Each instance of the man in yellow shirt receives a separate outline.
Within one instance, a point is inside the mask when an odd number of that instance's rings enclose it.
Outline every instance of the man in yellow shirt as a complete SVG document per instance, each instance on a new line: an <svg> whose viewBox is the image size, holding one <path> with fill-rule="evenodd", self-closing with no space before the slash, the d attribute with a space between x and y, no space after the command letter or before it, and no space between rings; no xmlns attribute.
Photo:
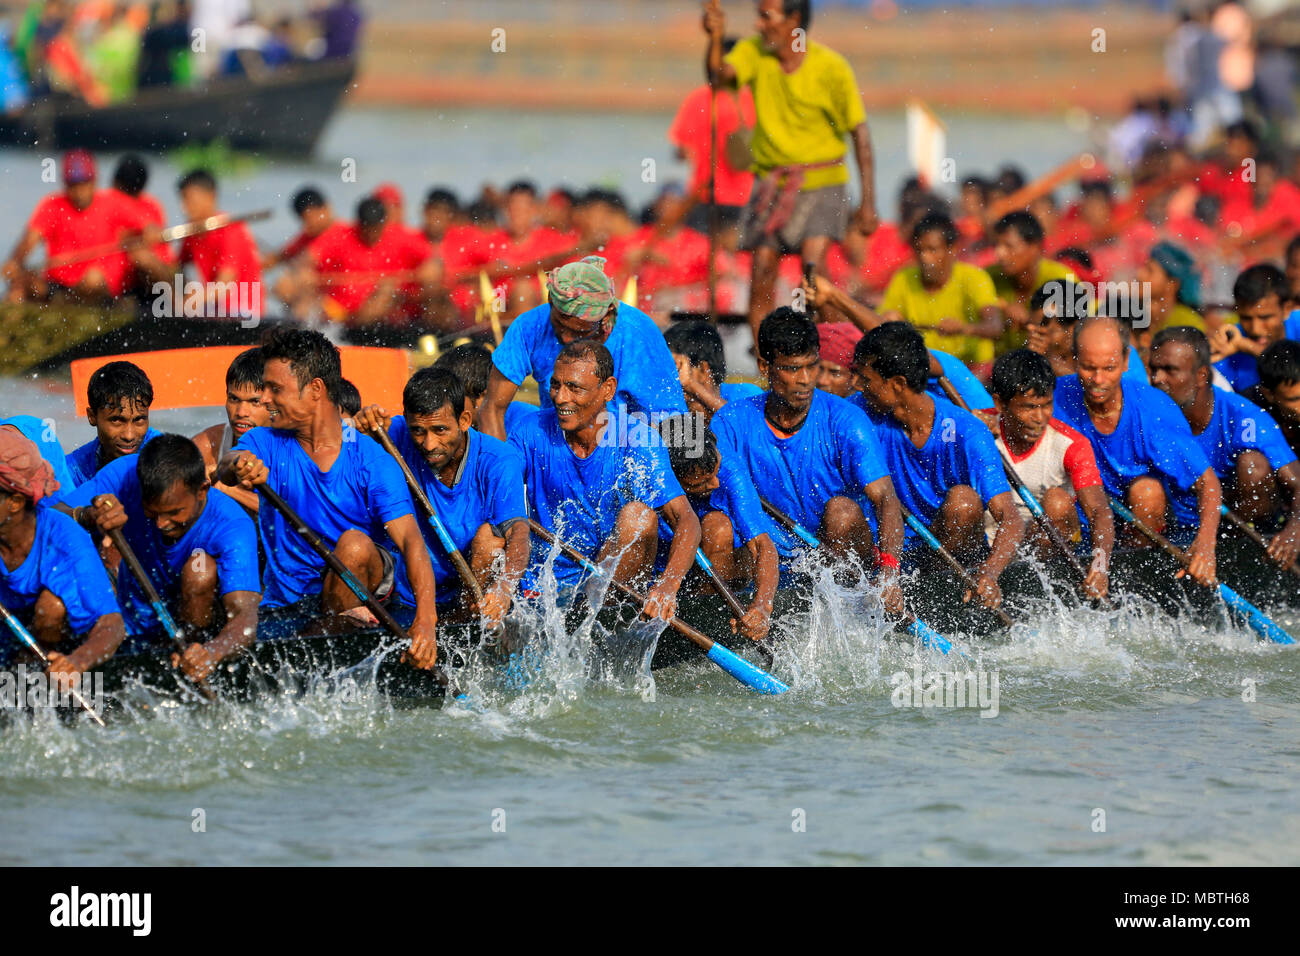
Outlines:
<svg viewBox="0 0 1300 956"><path fill-rule="evenodd" d="M1018 211L1003 216L993 227L997 262L988 269L1007 321L1006 330L995 345L995 353L999 355L1024 346L1026 342L1026 330L1030 314L1029 303L1035 291L1048 281L1055 279L1077 281L1075 273L1066 265L1046 258L1043 253L1044 231L1038 220L1028 212Z"/></svg>
<svg viewBox="0 0 1300 956"><path fill-rule="evenodd" d="M929 212L914 227L910 241L919 264L900 268L890 280L878 311L884 321L904 320L922 332L927 348L948 352L964 361L979 377L987 379L993 360L994 342L1003 332L1003 321L992 279L984 270L956 259L953 248L958 236L957 228L948 215L940 212Z"/></svg>
<svg viewBox="0 0 1300 956"><path fill-rule="evenodd" d="M804 262L824 271L825 254L831 242L843 239L849 208L845 136L852 136L859 172L862 198L854 216L854 227L869 235L878 223L874 189L874 163L869 129L853 70L841 55L807 38L811 12L810 0L757 0L757 35L740 41L724 58L721 47L726 21L717 0L710 0L703 18L710 42L705 64L709 81L714 87L751 87L754 99L756 120L751 146L756 183L742 217L740 249L754 252L748 319L756 342L759 322L774 308L774 289L780 255L798 252Z"/></svg>

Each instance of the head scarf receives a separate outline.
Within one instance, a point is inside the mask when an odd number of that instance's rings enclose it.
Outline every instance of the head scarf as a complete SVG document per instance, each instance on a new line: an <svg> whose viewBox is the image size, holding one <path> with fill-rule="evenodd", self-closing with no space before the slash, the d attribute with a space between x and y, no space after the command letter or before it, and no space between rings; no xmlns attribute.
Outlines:
<svg viewBox="0 0 1300 956"><path fill-rule="evenodd" d="M852 367L854 350L858 341L863 337L863 333L851 323L845 322L819 324L818 328L820 341L819 356L821 360L847 368Z"/></svg>
<svg viewBox="0 0 1300 956"><path fill-rule="evenodd" d="M1190 254L1180 247L1170 242L1161 242L1153 246L1149 255L1171 278L1179 282L1178 301L1190 308L1196 309L1199 304L1200 276L1194 260Z"/></svg>
<svg viewBox="0 0 1300 956"><path fill-rule="evenodd" d="M616 300L613 283L603 270L606 260L597 256L588 256L577 262L568 263L547 273L548 302L566 316L584 321L597 322L604 318Z"/></svg>
<svg viewBox="0 0 1300 956"><path fill-rule="evenodd" d="M13 428L0 427L0 488L11 493L19 493L28 497L34 504L58 490L59 484L55 478L51 465L41 457L36 445Z"/></svg>

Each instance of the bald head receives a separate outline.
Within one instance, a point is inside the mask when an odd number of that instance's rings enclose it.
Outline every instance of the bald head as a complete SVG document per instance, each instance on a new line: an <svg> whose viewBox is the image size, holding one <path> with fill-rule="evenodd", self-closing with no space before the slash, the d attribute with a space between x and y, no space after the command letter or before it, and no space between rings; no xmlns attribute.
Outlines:
<svg viewBox="0 0 1300 956"><path fill-rule="evenodd" d="M1127 324L1117 319L1101 316L1085 317L1076 324L1073 331L1073 351L1077 360L1085 348L1092 350L1114 350L1122 357L1127 357L1130 345L1130 332Z"/></svg>

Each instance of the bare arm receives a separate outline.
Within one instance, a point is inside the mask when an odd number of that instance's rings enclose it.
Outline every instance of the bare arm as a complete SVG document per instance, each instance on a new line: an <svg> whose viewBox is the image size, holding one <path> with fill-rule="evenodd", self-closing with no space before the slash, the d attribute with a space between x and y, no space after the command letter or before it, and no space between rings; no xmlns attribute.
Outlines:
<svg viewBox="0 0 1300 956"><path fill-rule="evenodd" d="M1023 538L1025 529L1024 519L1014 504L1013 492L1007 491L997 495L988 502L987 508L997 523L997 530L991 548L991 552L981 568L981 576L991 578L996 581L1015 556L1017 549Z"/></svg>
<svg viewBox="0 0 1300 956"><path fill-rule="evenodd" d="M751 611L758 610L765 617L770 617L779 580L779 554L769 534L763 533L745 545L752 555L755 572L755 591L754 598L750 606Z"/></svg>
<svg viewBox="0 0 1300 956"><path fill-rule="evenodd" d="M852 129L854 148L859 171L862 200L857 216L857 228L865 234L869 234L874 231L878 224L878 216L874 188L874 158L869 127L865 121Z"/></svg>
<svg viewBox="0 0 1300 956"><path fill-rule="evenodd" d="M105 614L98 619L85 640L77 649L66 655L55 652L49 652L51 674L60 672L74 676L87 671L112 657L115 652L125 638L125 626L121 613Z"/></svg>
<svg viewBox="0 0 1300 956"><path fill-rule="evenodd" d="M505 430L505 412L517 394L519 386L511 381L494 366L491 371L486 393L479 408L477 425L480 432L503 440L507 438Z"/></svg>
<svg viewBox="0 0 1300 956"><path fill-rule="evenodd" d="M218 635L205 643L190 643L183 654L174 654L172 660L174 666L180 666L189 679L198 682L206 679L219 663L235 656L252 646L256 638L260 593L249 591L234 591L223 596L223 604L227 617L227 622Z"/></svg>
<svg viewBox="0 0 1300 956"><path fill-rule="evenodd" d="M693 562L701 539L700 522L685 495L677 495L658 511L673 530L665 570L661 578L649 592L645 614L667 620L676 614L676 598L678 590Z"/></svg>
<svg viewBox="0 0 1300 956"><path fill-rule="evenodd" d="M1293 462L1276 470L1277 481L1291 498L1291 510L1287 521L1281 532L1275 535L1268 548L1269 557L1283 567L1294 563L1300 551L1300 463Z"/></svg>
<svg viewBox="0 0 1300 956"><path fill-rule="evenodd" d="M1194 540L1188 551L1190 561L1186 572L1200 583L1207 586L1216 581L1216 546L1222 500L1222 489L1220 481L1213 471L1207 468L1193 486L1198 502L1198 515L1200 524Z"/></svg>
<svg viewBox="0 0 1300 956"><path fill-rule="evenodd" d="M706 51L705 70L707 80L714 88L733 88L736 84L736 71L723 57L722 42L725 31L725 16L716 0L710 0L704 10L703 21L704 28L710 40Z"/></svg>
<svg viewBox="0 0 1300 956"><path fill-rule="evenodd" d="M875 510L878 520L878 547L880 551L897 559L901 555L904 537L901 503L897 495L891 478L887 476L878 479L865 487L865 494Z"/></svg>
<svg viewBox="0 0 1300 956"><path fill-rule="evenodd" d="M1108 584L1108 571L1115 541L1115 529L1113 515L1108 503L1104 487L1098 485L1077 489L1078 500L1091 529L1093 544L1093 556L1087 577L1084 583L1085 587L1101 594L1107 593L1101 587Z"/></svg>
<svg viewBox="0 0 1300 956"><path fill-rule="evenodd" d="M407 578L416 601L415 619L408 631L413 641L410 653L416 666L427 669L433 667L437 659L436 628L437 620L435 578L428 550L413 513L408 514L386 523L385 529L404 559Z"/></svg>

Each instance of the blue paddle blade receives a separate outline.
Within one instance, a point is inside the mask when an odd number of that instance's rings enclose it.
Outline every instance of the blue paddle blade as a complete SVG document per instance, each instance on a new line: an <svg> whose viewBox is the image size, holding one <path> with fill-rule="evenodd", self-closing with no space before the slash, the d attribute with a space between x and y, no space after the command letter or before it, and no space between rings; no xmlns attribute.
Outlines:
<svg viewBox="0 0 1300 956"><path fill-rule="evenodd" d="M908 633L920 639L923 645L927 647L937 649L946 655L952 651L952 645L950 641L918 618L914 618L907 626Z"/></svg>
<svg viewBox="0 0 1300 956"><path fill-rule="evenodd" d="M720 644L715 642L707 654L708 658L737 680L754 690L761 693L776 695L785 693L790 689L787 685L741 658Z"/></svg>
<svg viewBox="0 0 1300 956"><path fill-rule="evenodd" d="M1275 643L1286 645L1295 643L1294 639L1270 618L1246 599L1222 582L1218 587L1219 596L1227 605L1243 615L1252 629L1262 637Z"/></svg>

